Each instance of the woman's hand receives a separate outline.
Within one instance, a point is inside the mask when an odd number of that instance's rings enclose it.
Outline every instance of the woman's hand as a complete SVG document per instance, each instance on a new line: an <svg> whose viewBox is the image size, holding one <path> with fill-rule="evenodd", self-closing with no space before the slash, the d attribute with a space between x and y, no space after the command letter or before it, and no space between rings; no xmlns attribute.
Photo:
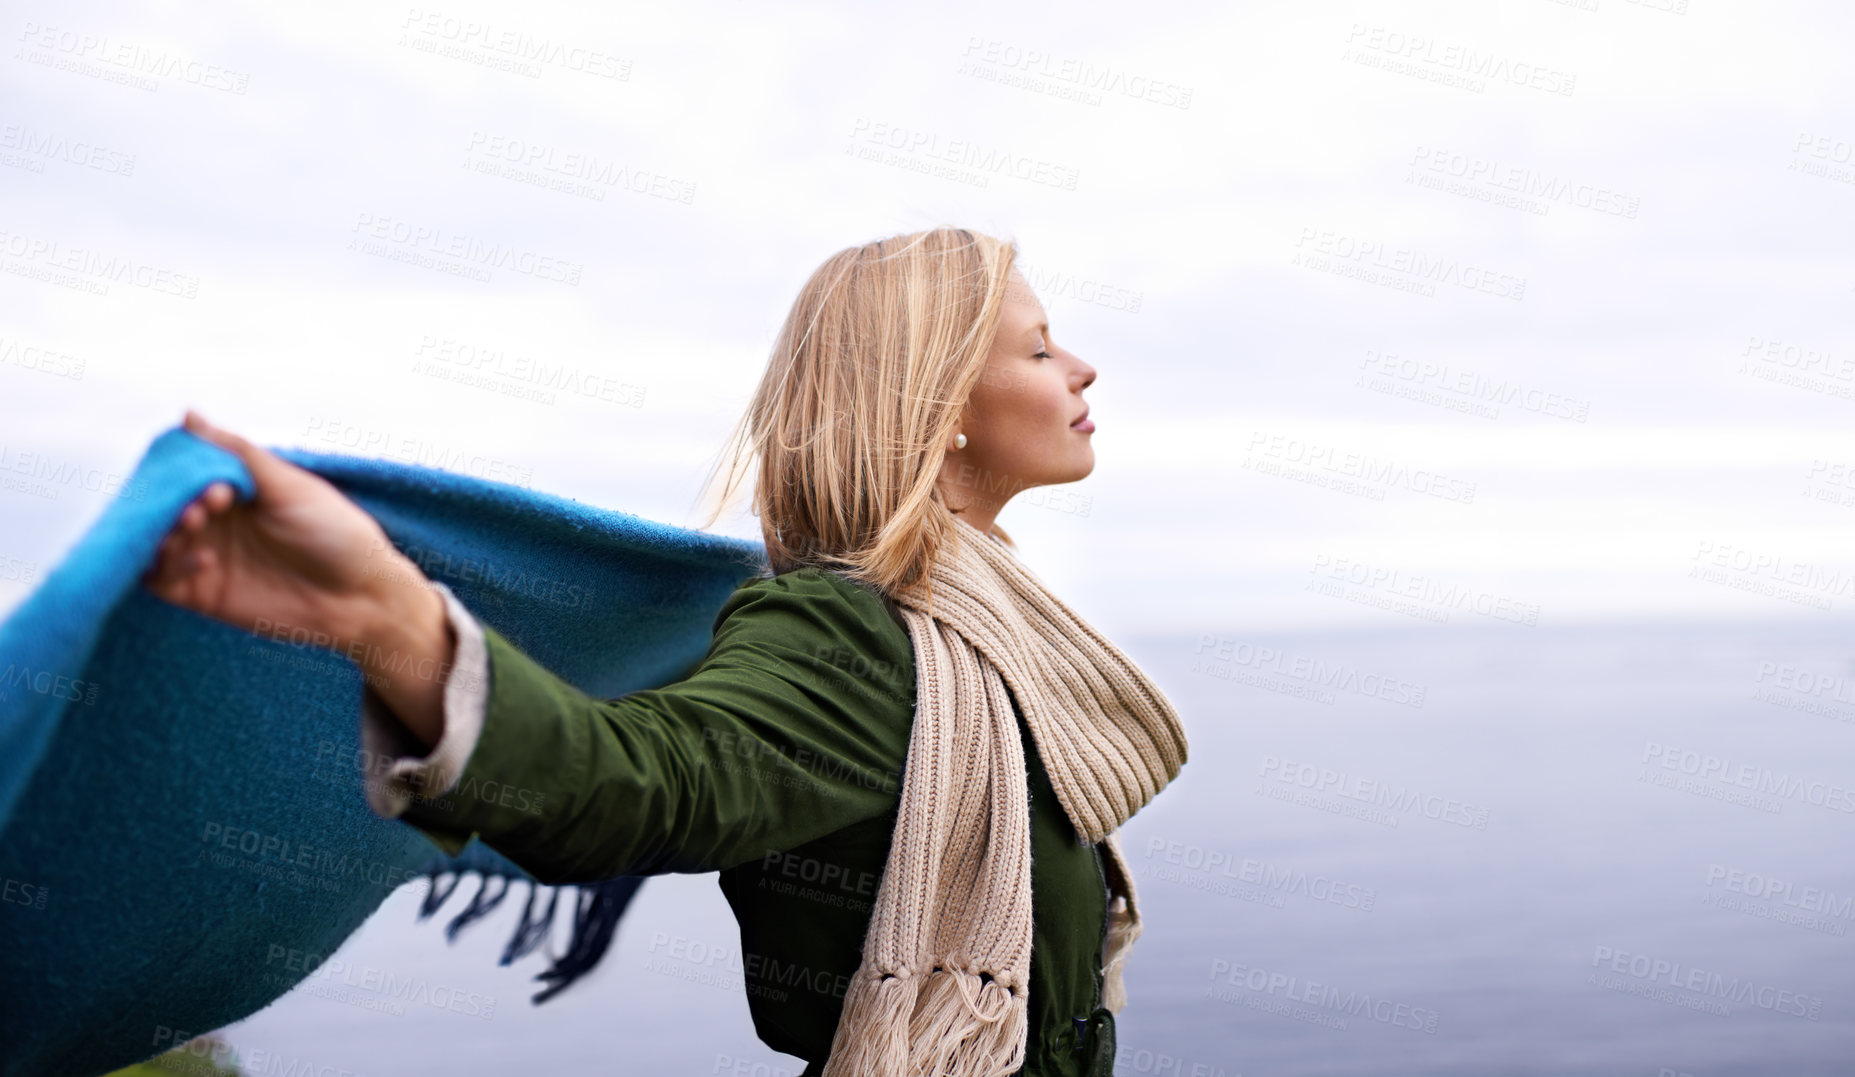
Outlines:
<svg viewBox="0 0 1855 1077"><path fill-rule="evenodd" d="M442 600L415 564L395 549L377 521L324 478L290 463L239 436L212 426L189 408L183 424L188 431L237 455L255 480L255 497L241 504L229 483L214 483L184 509L141 581L158 598L269 638L330 647L347 654L370 674L369 682L416 735L433 744L442 725L442 674L448 673L455 647Z"/></svg>

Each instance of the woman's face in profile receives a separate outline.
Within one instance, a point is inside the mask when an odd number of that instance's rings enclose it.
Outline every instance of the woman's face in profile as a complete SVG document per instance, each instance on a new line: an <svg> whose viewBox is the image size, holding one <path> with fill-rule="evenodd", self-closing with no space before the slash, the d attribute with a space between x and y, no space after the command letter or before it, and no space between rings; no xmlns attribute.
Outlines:
<svg viewBox="0 0 1855 1077"><path fill-rule="evenodd" d="M1005 305L984 374L965 405L959 430L967 436L966 448L948 452L940 479L953 507L970 506L966 515L985 514L987 521L1009 497L1030 486L1070 483L1086 477L1093 470L1092 419L1076 425L1089 408L1081 393L1096 379L1096 369L1052 340L1045 312L1020 271L1012 270Z"/></svg>

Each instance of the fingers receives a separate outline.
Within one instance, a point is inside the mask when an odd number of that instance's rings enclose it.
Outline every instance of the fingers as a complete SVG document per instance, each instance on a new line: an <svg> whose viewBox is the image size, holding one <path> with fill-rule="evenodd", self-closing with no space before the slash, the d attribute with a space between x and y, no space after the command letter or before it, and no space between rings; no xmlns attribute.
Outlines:
<svg viewBox="0 0 1855 1077"><path fill-rule="evenodd" d="M240 436L209 423L195 411L188 409L183 425L188 431L201 438L228 450L243 459L254 447L245 439Z"/></svg>
<svg viewBox="0 0 1855 1077"><path fill-rule="evenodd" d="M201 579L206 577L212 568L216 556L214 548L207 544L201 544L189 550L184 556L182 567L183 576L188 579Z"/></svg>
<svg viewBox="0 0 1855 1077"><path fill-rule="evenodd" d="M195 608L202 590L215 577L220 555L203 526L188 527L183 523L174 528L162 541L150 566L140 579L152 593L173 604ZM204 511L196 504L188 507L189 511Z"/></svg>
<svg viewBox="0 0 1855 1077"><path fill-rule="evenodd" d="M253 499L262 498L267 488L279 480L289 467L284 461L243 437L209 423L190 407L186 412L183 425L189 432L234 454L243 462L253 479L257 489ZM217 496L229 499L232 491L228 485L225 494ZM212 495L213 491L209 489L206 494Z"/></svg>
<svg viewBox="0 0 1855 1077"><path fill-rule="evenodd" d="M233 504L235 495L231 486L223 482L215 482L185 507L180 522L189 532L197 531L211 519L217 517Z"/></svg>
<svg viewBox="0 0 1855 1077"><path fill-rule="evenodd" d="M214 482L200 495L183 507L174 525L163 539L149 568L141 580L162 597L174 602L180 586L190 578L200 573L212 563L214 554L206 535L208 524L234 503L234 490L227 482Z"/></svg>
<svg viewBox="0 0 1855 1077"><path fill-rule="evenodd" d="M233 502L234 496L231 486L223 482L214 482L203 493L184 506L175 526L179 530L191 535L199 533L211 519L221 515Z"/></svg>
<svg viewBox="0 0 1855 1077"><path fill-rule="evenodd" d="M161 543L151 564L142 577L142 582L152 591L162 598L172 601L175 584L182 575L180 569L181 557L186 545L186 537L177 531L169 534Z"/></svg>

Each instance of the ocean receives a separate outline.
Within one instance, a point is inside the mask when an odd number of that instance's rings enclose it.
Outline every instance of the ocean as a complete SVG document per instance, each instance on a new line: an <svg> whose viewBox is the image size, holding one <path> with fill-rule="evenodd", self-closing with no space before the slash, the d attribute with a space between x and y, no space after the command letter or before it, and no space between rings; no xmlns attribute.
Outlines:
<svg viewBox="0 0 1855 1077"><path fill-rule="evenodd" d="M1484 623L1293 635L1237 633L1116 640L1163 686L1188 727L1190 757L1180 777L1120 831L1136 873L1145 929L1125 972L1130 1002L1118 1017L1117 1075L1248 1075L1825 1075L1855 1072L1855 858L1845 857L1855 826L1855 647L1829 619L1539 627L1476 617ZM644 884L600 970L544 1006L529 1005L540 956L496 966L527 887L447 945L441 927L479 885L469 879L430 922L415 920L423 883L398 890L326 966L271 1007L223 1031L248 1072L396 1075L639 1073L791 1077L804 1067L756 1039L742 989L738 931L711 875L658 877Z"/></svg>

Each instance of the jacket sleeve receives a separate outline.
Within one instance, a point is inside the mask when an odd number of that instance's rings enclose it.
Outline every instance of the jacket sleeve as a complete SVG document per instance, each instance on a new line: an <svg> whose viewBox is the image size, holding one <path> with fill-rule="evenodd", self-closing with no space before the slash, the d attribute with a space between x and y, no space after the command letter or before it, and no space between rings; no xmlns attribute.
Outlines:
<svg viewBox="0 0 1855 1077"><path fill-rule="evenodd" d="M368 805L376 814L386 818L399 817L413 798L428 790L441 791L455 784L478 739L486 707L488 668L482 627L444 583L432 583L444 600L448 621L456 637L457 650L443 696L442 734L438 743L419 756L422 746L370 688L363 692L360 762L364 770L364 787ZM430 834L447 853L455 855L468 840Z"/></svg>
<svg viewBox="0 0 1855 1077"><path fill-rule="evenodd" d="M814 569L747 582L723 604L709 651L690 676L671 684L613 699L595 699L563 681L489 626L479 624L487 679L480 722L472 729L468 676L455 698L447 686L445 735L426 758L394 761L421 794L401 803L398 816L453 852L475 835L546 884L601 880L622 875L721 870L808 842L896 808L913 712L913 656L908 638L873 594ZM454 677L471 662L462 631ZM461 755L468 760L453 778L443 761Z"/></svg>

